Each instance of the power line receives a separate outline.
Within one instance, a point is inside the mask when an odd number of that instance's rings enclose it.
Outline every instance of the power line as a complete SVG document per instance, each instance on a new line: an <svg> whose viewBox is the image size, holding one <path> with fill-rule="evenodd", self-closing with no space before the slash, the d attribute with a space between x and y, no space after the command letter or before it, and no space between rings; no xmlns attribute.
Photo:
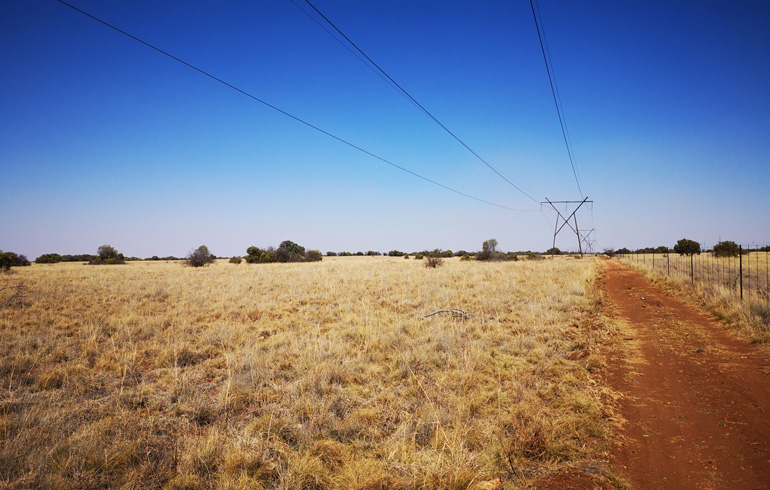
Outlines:
<svg viewBox="0 0 770 490"><path fill-rule="evenodd" d="M417 173L366 150L350 142L281 109L231 84L181 59L121 29L105 21L62 0L55 0L58 2L108 27L176 61L217 82L290 118L321 133L365 154L420 179L457 194L476 201L496 207L513 211L531 211L513 208L488 201L471 195L440 183Z"/></svg>
<svg viewBox="0 0 770 490"><path fill-rule="evenodd" d="M575 180L581 197L584 197L574 162L570 145L568 141L566 126L558 100L554 79L552 76L545 47L543 38L545 34L543 29L543 33L541 36L541 31L535 11L533 0L530 0L530 3L537 32L547 72L550 85L565 144Z"/></svg>
<svg viewBox="0 0 770 490"><path fill-rule="evenodd" d="M517 190L533 201L538 203L540 202L510 180L472 149L442 123L399 84L390 76L374 61L365 53L328 18L316 7L308 0L304 1L367 60L381 73L382 73L399 92L404 95L437 124L478 159L505 181Z"/></svg>

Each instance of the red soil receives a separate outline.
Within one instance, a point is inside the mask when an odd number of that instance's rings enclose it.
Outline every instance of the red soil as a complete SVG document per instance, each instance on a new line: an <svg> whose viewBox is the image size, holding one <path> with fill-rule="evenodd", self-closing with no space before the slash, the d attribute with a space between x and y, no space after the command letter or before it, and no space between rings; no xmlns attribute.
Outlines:
<svg viewBox="0 0 770 490"><path fill-rule="evenodd" d="M622 395L618 402L618 414L623 421L619 437L613 449L613 464L635 489L770 489L770 357L756 347L732 337L720 323L694 306L675 299L672 295L652 285L641 275L614 261L605 261L606 292L617 313L628 325L627 336L618 350L607 354L607 368L604 375L608 385Z"/></svg>

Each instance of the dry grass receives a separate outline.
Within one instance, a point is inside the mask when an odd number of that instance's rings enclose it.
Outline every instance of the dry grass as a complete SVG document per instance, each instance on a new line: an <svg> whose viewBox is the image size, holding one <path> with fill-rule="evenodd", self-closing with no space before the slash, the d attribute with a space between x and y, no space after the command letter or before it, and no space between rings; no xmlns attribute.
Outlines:
<svg viewBox="0 0 770 490"><path fill-rule="evenodd" d="M593 260L557 260L487 263L447 260L442 268L428 269L419 262L387 257L344 257L311 264L232 265L225 260L203 269L186 268L177 263L135 263L112 267L87 267L77 264L36 265L0 279L3 284L24 282L28 289L27 304L0 309L0 488L85 488L444 489L472 489L499 478L505 488L523 488L538 474L605 458L607 427L592 372L601 362L592 352L606 334L595 313L598 295L593 290L598 264ZM420 316L445 308L461 308L471 317L438 314L421 320Z"/></svg>
<svg viewBox="0 0 770 490"><path fill-rule="evenodd" d="M744 299L739 298L737 258L721 259L705 253L698 257L699 264L696 268L696 278L694 282L690 279L689 269L669 275L665 265L665 259L659 259L654 269L651 258L640 259L634 255L622 260L628 265L646 274L651 280L687 295L700 302L719 318L748 340L754 343L770 345L770 300L767 289L768 266L768 254L764 252L753 252L744 256L744 282L745 290ZM689 268L689 258L684 264Z"/></svg>

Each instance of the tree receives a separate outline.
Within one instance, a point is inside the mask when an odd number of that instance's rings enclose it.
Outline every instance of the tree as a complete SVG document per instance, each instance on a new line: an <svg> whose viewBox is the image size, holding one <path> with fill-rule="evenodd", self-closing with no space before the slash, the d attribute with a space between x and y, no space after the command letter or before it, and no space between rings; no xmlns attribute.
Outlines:
<svg viewBox="0 0 770 490"><path fill-rule="evenodd" d="M731 241L724 241L714 246L713 251L715 257L734 257L738 256L740 252L740 248L735 242Z"/></svg>
<svg viewBox="0 0 770 490"><path fill-rule="evenodd" d="M689 255L700 254L701 250L700 244L695 241L683 238L678 241L674 247L674 252L683 255Z"/></svg>
<svg viewBox="0 0 770 490"><path fill-rule="evenodd" d="M496 239L492 238L484 242L482 246L483 250L484 251L488 251L493 253L497 251L498 242Z"/></svg>
<svg viewBox="0 0 770 490"><path fill-rule="evenodd" d="M4 252L0 249L0 270L8 271L12 267L27 266L31 265L29 261L24 255L17 254L13 252Z"/></svg>
<svg viewBox="0 0 770 490"><path fill-rule="evenodd" d="M115 248L110 245L101 245L97 251L98 255L88 261L88 265L112 265L125 264L125 259L122 253L119 253Z"/></svg>
<svg viewBox="0 0 770 490"><path fill-rule="evenodd" d="M230 258L229 263L234 264L241 264L242 260L243 259L239 256L232 256L234 257Z"/></svg>
<svg viewBox="0 0 770 490"><path fill-rule="evenodd" d="M214 262L215 257L210 252L206 245L202 245L194 251L190 252L186 258L186 264L193 267L201 267Z"/></svg>
<svg viewBox="0 0 770 490"><path fill-rule="evenodd" d="M299 262L304 261L305 253L305 248L289 240L284 240L279 246L275 253L275 260L278 262Z"/></svg>
<svg viewBox="0 0 770 490"><path fill-rule="evenodd" d="M482 247L482 251L476 254L476 259L480 261L489 261L498 259L498 255L497 249L498 243L496 239L492 238L483 242Z"/></svg>
<svg viewBox="0 0 770 490"><path fill-rule="evenodd" d="M562 253L562 252L559 248L555 247L552 247L546 251L546 254L553 255L561 255Z"/></svg>

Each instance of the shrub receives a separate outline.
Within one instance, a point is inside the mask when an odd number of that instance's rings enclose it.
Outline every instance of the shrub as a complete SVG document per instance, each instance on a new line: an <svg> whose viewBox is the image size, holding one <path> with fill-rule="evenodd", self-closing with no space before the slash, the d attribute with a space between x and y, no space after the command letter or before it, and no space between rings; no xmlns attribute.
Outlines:
<svg viewBox="0 0 770 490"><path fill-rule="evenodd" d="M35 263L58 263L63 261L65 259L61 255L54 253L44 254L35 259Z"/></svg>
<svg viewBox="0 0 770 490"><path fill-rule="evenodd" d="M405 255L404 252L403 252L396 250L390 250L387 255L393 257L400 257Z"/></svg>
<svg viewBox="0 0 770 490"><path fill-rule="evenodd" d="M103 245L98 248L98 254L96 257L92 257L88 262L89 265L114 265L125 264L125 257L110 245Z"/></svg>
<svg viewBox="0 0 770 490"><path fill-rule="evenodd" d="M417 260L421 260L425 257L424 256L422 253L418 253L414 255L414 259Z"/></svg>
<svg viewBox="0 0 770 490"><path fill-rule="evenodd" d="M483 242L482 247L482 251L476 254L476 259L482 261L490 261L499 259L499 254L497 251L497 247L498 243L497 240L493 238Z"/></svg>
<svg viewBox="0 0 770 490"><path fill-rule="evenodd" d="M715 257L737 257L740 252L740 248L735 242L731 241L724 241L714 246L713 251Z"/></svg>
<svg viewBox="0 0 770 490"><path fill-rule="evenodd" d="M443 265L443 260L441 257L435 256L428 256L424 264L426 268L435 268L439 267Z"/></svg>
<svg viewBox="0 0 770 490"><path fill-rule="evenodd" d="M243 259L239 256L232 256L234 257L230 258L229 263L234 264L241 264L242 260Z"/></svg>
<svg viewBox="0 0 770 490"><path fill-rule="evenodd" d="M307 260L312 262L317 261L322 261L323 257L320 251L316 250L311 250L307 252L306 257Z"/></svg>
<svg viewBox="0 0 770 490"><path fill-rule="evenodd" d="M12 267L27 266L31 265L28 259L23 255L17 254L13 252L4 252L0 249L0 270L8 271Z"/></svg>
<svg viewBox="0 0 770 490"><path fill-rule="evenodd" d="M326 254L327 257L333 257L337 256L337 253L332 251L328 251Z"/></svg>
<svg viewBox="0 0 770 490"><path fill-rule="evenodd" d="M460 260L463 261L468 261L472 260L473 257L470 254L466 253L463 255L462 255Z"/></svg>
<svg viewBox="0 0 770 490"><path fill-rule="evenodd" d="M194 251L190 252L186 258L186 265L193 267L201 267L213 263L215 258L213 254L210 253L206 245L202 245Z"/></svg>
<svg viewBox="0 0 770 490"><path fill-rule="evenodd" d="M546 251L546 254L553 255L561 255L562 253L562 252L559 248L555 247L552 247Z"/></svg>

